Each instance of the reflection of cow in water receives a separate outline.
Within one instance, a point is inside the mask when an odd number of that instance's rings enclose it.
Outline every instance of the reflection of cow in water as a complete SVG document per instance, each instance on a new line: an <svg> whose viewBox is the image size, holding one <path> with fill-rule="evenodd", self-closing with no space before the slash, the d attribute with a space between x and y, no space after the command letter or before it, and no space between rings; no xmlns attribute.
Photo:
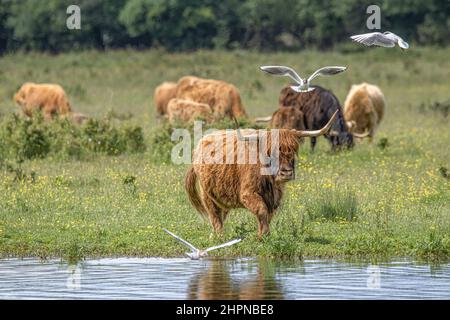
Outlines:
<svg viewBox="0 0 450 320"><path fill-rule="evenodd" d="M195 276L189 284L188 299L193 300L235 300L239 299L244 300L284 299L281 285L275 280L275 273L276 269L273 265L273 262L264 260L258 261L256 275L242 279L231 279L230 270L235 262L223 260L212 260L209 267L202 273Z"/></svg>

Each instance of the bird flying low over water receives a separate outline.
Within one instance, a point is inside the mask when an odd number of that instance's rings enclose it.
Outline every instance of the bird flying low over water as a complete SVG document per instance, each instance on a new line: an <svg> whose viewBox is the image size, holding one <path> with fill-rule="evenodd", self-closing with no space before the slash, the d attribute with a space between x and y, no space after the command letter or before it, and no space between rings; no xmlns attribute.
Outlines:
<svg viewBox="0 0 450 320"><path fill-rule="evenodd" d="M186 253L186 254L189 258L193 260L197 260L201 258L206 257L208 252L217 249L233 245L241 241L243 239L236 239L225 243L220 245L211 247L204 250L201 250L195 247L191 244L185 240L176 235L164 228L163 229L164 231L182 243L186 246L191 249L191 252Z"/></svg>
<svg viewBox="0 0 450 320"><path fill-rule="evenodd" d="M356 42L361 43L367 46L371 46L394 47L397 45L403 50L409 49L409 44L397 35L388 31L383 33L379 32L375 32L363 34L355 35L349 37Z"/></svg>
<svg viewBox="0 0 450 320"><path fill-rule="evenodd" d="M319 75L323 76L328 75L334 75L342 72L346 70L346 67L336 66L329 66L321 68L315 71L310 77L306 79L302 79L292 68L284 66L261 66L260 68L261 70L274 75L283 76L287 76L294 80L299 86L291 86L292 89L297 92L309 92L315 89L314 87L310 87L310 82Z"/></svg>

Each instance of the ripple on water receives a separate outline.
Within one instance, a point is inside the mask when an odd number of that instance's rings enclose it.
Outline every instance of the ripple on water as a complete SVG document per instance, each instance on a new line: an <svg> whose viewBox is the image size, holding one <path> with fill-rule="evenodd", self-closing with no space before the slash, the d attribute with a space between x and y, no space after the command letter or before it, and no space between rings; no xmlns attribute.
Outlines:
<svg viewBox="0 0 450 320"><path fill-rule="evenodd" d="M397 261L375 265L367 263L350 263L325 260L306 260L302 262L282 263L268 259L205 260L193 261L183 258L110 258L84 261L76 265L68 265L58 260L43 261L29 258L0 260L0 299L7 299L450 299L450 264L431 265L419 264L409 261Z"/></svg>

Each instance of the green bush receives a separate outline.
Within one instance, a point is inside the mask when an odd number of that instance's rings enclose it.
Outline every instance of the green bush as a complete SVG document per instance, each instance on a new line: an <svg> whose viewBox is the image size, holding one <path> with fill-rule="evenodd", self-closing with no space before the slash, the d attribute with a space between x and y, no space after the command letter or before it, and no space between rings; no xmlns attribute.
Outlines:
<svg viewBox="0 0 450 320"><path fill-rule="evenodd" d="M16 159L20 160L38 158L44 158L50 151L50 144L48 137L43 129L43 118L38 116L35 121L20 118L19 116L13 114L2 127L1 136L6 153L5 157L11 156Z"/></svg>
<svg viewBox="0 0 450 320"><path fill-rule="evenodd" d="M141 127L129 124L114 125L108 120L100 120L90 119L83 126L78 126L66 119L55 119L50 122L45 122L41 116L35 115L29 120L16 115L12 115L0 123L0 154L5 158L15 159L22 161L26 159L41 158L51 155L66 158L80 158L84 155L91 153L103 153L109 155L119 155L125 153L145 152L146 145Z"/></svg>

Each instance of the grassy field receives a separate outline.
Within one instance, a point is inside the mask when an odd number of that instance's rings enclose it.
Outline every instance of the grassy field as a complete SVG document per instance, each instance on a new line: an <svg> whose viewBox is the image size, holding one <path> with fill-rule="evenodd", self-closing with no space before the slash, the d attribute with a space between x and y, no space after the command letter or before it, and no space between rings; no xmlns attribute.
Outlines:
<svg viewBox="0 0 450 320"><path fill-rule="evenodd" d="M0 57L0 118L7 119L18 109L12 102L12 95L24 81L55 82L66 88L75 110L100 119L110 112L125 115L130 113L133 117L125 122L142 127L147 145L146 152L110 156L100 153L79 159L55 156L25 161L17 166L26 173L34 172L33 178L17 179L17 173L3 169L0 173L0 257L17 256L61 257L68 259L97 256L176 256L184 253L184 248L160 230L165 227L203 248L239 236L245 236L244 242L213 254L225 256L333 257L378 257L409 256L426 259L450 259L450 172L450 122L448 112L450 81L450 49L414 48L406 52L379 48L349 53L306 51L297 53L207 52L172 54L156 51L85 52L53 56L35 53L10 55ZM343 103L351 84L365 81L379 86L385 94L387 102L386 114L373 143L367 141L357 144L353 151L331 154L326 140L320 140L315 153L311 155L308 142L300 150L296 180L288 185L283 204L272 223L270 237L258 242L256 219L246 210L233 210L221 238L211 234L211 229L192 208L183 189L184 165L163 164L155 158L155 150L160 150L151 137L160 130L154 115L152 100L153 88L162 81L174 80L186 74L222 79L233 83L240 89L244 104L251 117L269 115L277 108L278 92L287 79L269 76L257 70L262 64L281 64L293 66L304 75L323 65L347 65L348 71L335 77L317 79L324 86L332 90Z"/></svg>

